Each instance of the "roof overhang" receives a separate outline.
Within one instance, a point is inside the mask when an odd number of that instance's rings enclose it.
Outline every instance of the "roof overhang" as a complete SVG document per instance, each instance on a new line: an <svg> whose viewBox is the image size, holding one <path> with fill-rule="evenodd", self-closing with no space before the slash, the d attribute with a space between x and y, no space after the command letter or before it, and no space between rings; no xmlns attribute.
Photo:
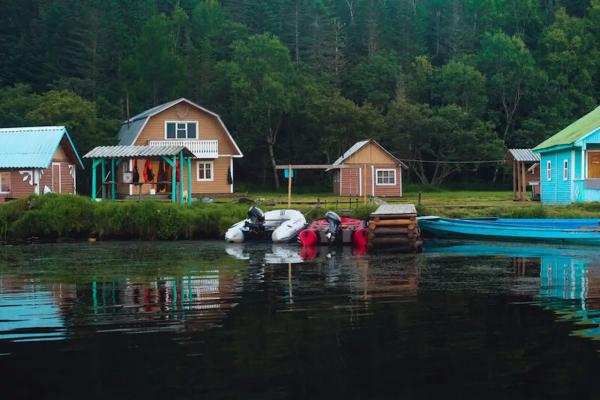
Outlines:
<svg viewBox="0 0 600 400"><path fill-rule="evenodd" d="M146 159L167 157L176 156L183 154L184 157L194 157L193 153L184 146L167 146L145 145L118 145L116 146L98 146L86 154L83 158L94 159L132 159L139 158Z"/></svg>

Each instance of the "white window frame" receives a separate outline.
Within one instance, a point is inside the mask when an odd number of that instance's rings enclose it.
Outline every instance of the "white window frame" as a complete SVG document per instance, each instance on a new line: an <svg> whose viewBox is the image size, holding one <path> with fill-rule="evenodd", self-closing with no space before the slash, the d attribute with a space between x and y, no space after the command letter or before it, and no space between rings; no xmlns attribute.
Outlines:
<svg viewBox="0 0 600 400"><path fill-rule="evenodd" d="M547 181L551 181L552 179L552 162L551 160L547 160L546 167L546 177Z"/></svg>
<svg viewBox="0 0 600 400"><path fill-rule="evenodd" d="M199 138L199 126L198 121L182 121L166 120L164 123L164 136L165 140L198 140ZM176 124L175 127L175 138L168 138L167 135L167 124L172 123ZM188 138L187 136L188 124L194 124L196 127L196 137L194 138ZM177 135L178 128L177 124L185 124L186 133L186 137L184 138L178 138Z"/></svg>
<svg viewBox="0 0 600 400"><path fill-rule="evenodd" d="M214 181L214 177L215 173L214 168L214 162L212 161L197 161L196 164L196 173L197 181L202 182L207 182ZM211 175L210 178L200 178L200 172L199 174L200 169L200 165L206 165L209 164L210 166Z"/></svg>
<svg viewBox="0 0 600 400"><path fill-rule="evenodd" d="M397 183L397 170L394 168L384 168L380 169L375 169L375 182L376 186L395 186ZM379 172L391 172L389 171L393 172L393 183L379 183Z"/></svg>
<svg viewBox="0 0 600 400"><path fill-rule="evenodd" d="M569 161L566 159L564 159L563 162L563 180L566 181L569 179Z"/></svg>
<svg viewBox="0 0 600 400"><path fill-rule="evenodd" d="M10 194L12 190L12 184L11 177L11 173L7 171L0 171L0 194ZM1 185L3 175L8 177L8 181L9 189L8 191L2 191L2 183Z"/></svg>

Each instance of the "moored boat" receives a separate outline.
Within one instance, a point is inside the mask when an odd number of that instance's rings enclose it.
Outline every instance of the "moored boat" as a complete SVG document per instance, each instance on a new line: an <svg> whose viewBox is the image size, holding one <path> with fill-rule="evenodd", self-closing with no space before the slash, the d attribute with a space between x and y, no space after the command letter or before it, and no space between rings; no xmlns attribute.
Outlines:
<svg viewBox="0 0 600 400"><path fill-rule="evenodd" d="M584 244L600 244L600 219L520 219L498 218L454 219L431 216L417 218L419 227L425 234L438 237L456 237L482 239L507 240L516 240Z"/></svg>
<svg viewBox="0 0 600 400"><path fill-rule="evenodd" d="M319 219L312 222L309 227L301 231L298 235L298 240L302 246L308 247L312 246L332 244L351 244L355 246L366 246L368 241L368 231L363 220L345 217L341 217L333 211L329 211L325 214L325 218Z"/></svg>
<svg viewBox="0 0 600 400"><path fill-rule="evenodd" d="M225 240L230 243L241 243L247 241L266 241L270 240L276 243L285 243L294 239L300 230L306 227L306 220L304 216L300 211L288 209L275 210L264 212L257 207L253 206L248 210L248 218L235 224L229 228L225 234Z"/></svg>

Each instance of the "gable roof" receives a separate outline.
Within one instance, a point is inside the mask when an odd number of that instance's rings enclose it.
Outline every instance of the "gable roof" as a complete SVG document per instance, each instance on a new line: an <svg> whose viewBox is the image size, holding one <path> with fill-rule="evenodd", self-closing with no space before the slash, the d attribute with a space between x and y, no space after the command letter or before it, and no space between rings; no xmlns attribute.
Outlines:
<svg viewBox="0 0 600 400"><path fill-rule="evenodd" d="M139 136L141 132L150 118L182 102L186 103L209 114L217 119L218 122L226 133L229 139L238 153L239 155L233 157L243 157L243 154L222 120L219 115L185 98L180 98L154 107L153 107L138 114L123 122L118 133L119 145L133 145Z"/></svg>
<svg viewBox="0 0 600 400"><path fill-rule="evenodd" d="M399 164L403 168L408 169L407 165L398 159L377 142L372 139L367 139L369 140L364 140L357 142L353 145L336 160L333 164L335 166L341 165L345 161L360 150L365 146L370 143L372 143L377 146Z"/></svg>
<svg viewBox="0 0 600 400"><path fill-rule="evenodd" d="M64 126L44 126L40 127L5 128L0 130L0 168L48 168L57 150L61 143L67 146L67 154L79 167L83 169L83 164L67 131Z"/></svg>
<svg viewBox="0 0 600 400"><path fill-rule="evenodd" d="M572 145L578 140L583 138L589 134L600 128L600 107L598 107L554 135L541 143L532 150L538 151L557 146Z"/></svg>

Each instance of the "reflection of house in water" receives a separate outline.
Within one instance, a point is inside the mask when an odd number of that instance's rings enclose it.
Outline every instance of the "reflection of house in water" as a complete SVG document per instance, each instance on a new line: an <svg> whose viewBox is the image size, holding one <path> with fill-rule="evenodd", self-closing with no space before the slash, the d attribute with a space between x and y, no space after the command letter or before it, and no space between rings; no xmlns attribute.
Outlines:
<svg viewBox="0 0 600 400"><path fill-rule="evenodd" d="M220 324L237 302L237 293L241 288L241 277L237 272L226 268L215 270L204 270L197 274L180 277L159 277L152 279L137 279L131 278L118 282L102 282L92 283L92 305L98 324L134 324L137 331L145 320L149 323L149 330L199 330Z"/></svg>
<svg viewBox="0 0 600 400"><path fill-rule="evenodd" d="M43 340L64 338L68 334L77 334L78 326L84 326L91 322L101 331L135 332L165 330L197 331L219 325L238 301L238 293L241 289L242 277L239 270L225 267L198 271L181 277L93 279L91 283L55 284L34 283L26 277L0 278L0 339Z"/></svg>
<svg viewBox="0 0 600 400"><path fill-rule="evenodd" d="M0 340L56 340L65 338L64 323L59 303L55 303L56 293L62 291L62 285L55 285L42 287L28 280L24 281L10 278L0 278Z"/></svg>
<svg viewBox="0 0 600 400"><path fill-rule="evenodd" d="M600 338L600 255L596 249L583 247L559 247L547 245L473 242L462 242L458 244L441 242L440 246L434 245L429 247L430 252L471 256L502 256L511 257L516 276L522 277L539 276L539 293L543 304L566 319L589 324L594 327L581 330L579 334Z"/></svg>

